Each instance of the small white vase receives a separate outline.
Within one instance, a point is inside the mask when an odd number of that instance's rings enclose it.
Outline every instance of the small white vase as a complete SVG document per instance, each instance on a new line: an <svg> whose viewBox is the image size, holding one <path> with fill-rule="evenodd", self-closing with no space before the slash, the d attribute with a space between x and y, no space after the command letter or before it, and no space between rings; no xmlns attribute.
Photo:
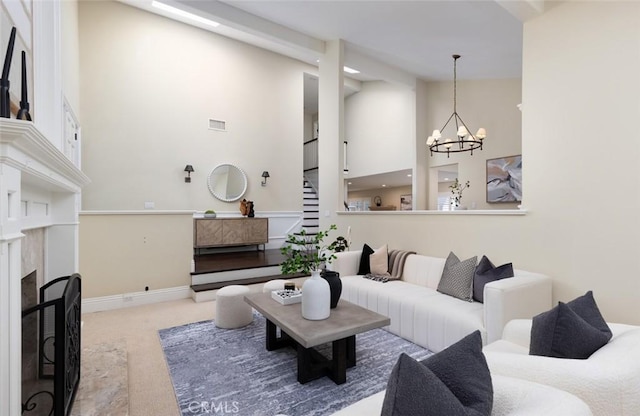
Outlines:
<svg viewBox="0 0 640 416"><path fill-rule="evenodd" d="M302 304L301 306L303 318L310 320L320 320L327 319L330 314L330 288L328 282L324 279L320 277L320 271L312 271L311 277L306 280L302 287Z"/></svg>

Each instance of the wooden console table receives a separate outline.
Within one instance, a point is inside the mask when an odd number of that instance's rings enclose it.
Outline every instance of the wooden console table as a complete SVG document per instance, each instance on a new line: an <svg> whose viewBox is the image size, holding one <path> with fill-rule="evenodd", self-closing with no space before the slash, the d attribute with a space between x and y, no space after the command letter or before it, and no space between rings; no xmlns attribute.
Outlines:
<svg viewBox="0 0 640 416"><path fill-rule="evenodd" d="M259 246L268 243L268 218L198 218L194 220L194 249L221 247L254 245Z"/></svg>

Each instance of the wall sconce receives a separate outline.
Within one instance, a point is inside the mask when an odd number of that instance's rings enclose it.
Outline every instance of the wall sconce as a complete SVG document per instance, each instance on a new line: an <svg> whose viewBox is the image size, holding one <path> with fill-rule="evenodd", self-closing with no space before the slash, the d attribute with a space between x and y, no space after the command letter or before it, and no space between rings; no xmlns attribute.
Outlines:
<svg viewBox="0 0 640 416"><path fill-rule="evenodd" d="M268 171L263 171L262 175L263 181L261 183L262 186L266 186L267 182L267 178L271 177L270 176Z"/></svg>
<svg viewBox="0 0 640 416"><path fill-rule="evenodd" d="M190 184L191 180L190 176L191 172L194 172L192 165L186 165L184 171L187 172L187 177L185 177L185 182Z"/></svg>

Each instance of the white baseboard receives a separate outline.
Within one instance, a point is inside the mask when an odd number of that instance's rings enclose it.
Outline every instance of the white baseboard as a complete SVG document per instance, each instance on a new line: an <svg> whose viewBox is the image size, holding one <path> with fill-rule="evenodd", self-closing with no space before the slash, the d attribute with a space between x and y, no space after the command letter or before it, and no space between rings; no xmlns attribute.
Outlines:
<svg viewBox="0 0 640 416"><path fill-rule="evenodd" d="M103 311L162 302L183 299L191 298L191 289L188 285L170 288L160 289L141 292L134 292L116 295L83 299L82 302L82 312L86 313Z"/></svg>

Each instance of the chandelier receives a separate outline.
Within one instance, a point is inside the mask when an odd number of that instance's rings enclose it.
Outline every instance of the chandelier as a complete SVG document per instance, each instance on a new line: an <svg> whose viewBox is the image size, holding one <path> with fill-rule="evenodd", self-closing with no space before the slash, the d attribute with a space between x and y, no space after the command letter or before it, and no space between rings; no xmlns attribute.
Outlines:
<svg viewBox="0 0 640 416"><path fill-rule="evenodd" d="M452 56L454 60L454 83L453 112L442 128L439 130L434 130L431 136L429 136L426 143L431 153L431 157L435 153L447 153L447 158L452 153L464 152L469 151L473 156L473 150L478 149L482 150L483 141L486 137L486 130L483 128L479 128L475 135L470 132L467 126L457 112L456 104L456 84L457 78L456 67L456 63L460 56L456 54ZM446 138L443 139L442 134L449 123L453 118L456 128L456 139Z"/></svg>

